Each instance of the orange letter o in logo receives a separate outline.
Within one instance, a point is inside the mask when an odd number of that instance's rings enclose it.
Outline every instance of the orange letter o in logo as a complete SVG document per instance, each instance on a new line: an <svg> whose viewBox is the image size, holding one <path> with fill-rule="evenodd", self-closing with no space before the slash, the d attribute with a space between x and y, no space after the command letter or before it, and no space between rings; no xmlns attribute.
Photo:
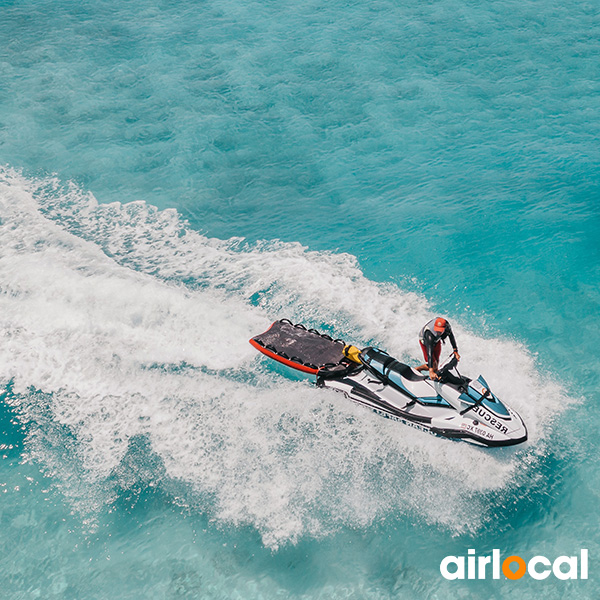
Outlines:
<svg viewBox="0 0 600 600"><path fill-rule="evenodd" d="M513 580L520 579L525 574L526 570L526 564L524 560L519 556L513 555L505 559L502 564L502 571L506 578ZM511 564L516 562L518 564L518 568L513 572L511 568Z"/></svg>

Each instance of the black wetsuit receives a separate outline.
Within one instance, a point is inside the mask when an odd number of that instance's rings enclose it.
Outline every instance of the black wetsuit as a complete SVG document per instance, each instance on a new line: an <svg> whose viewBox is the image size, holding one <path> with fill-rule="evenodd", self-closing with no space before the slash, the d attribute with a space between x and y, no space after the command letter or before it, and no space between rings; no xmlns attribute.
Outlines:
<svg viewBox="0 0 600 600"><path fill-rule="evenodd" d="M436 346L447 338L449 338L454 351L457 351L457 344L450 325L447 321L444 332L437 332L434 330L434 326L436 319L433 319L424 325L419 335L420 342L421 342L427 352L427 364L429 368L433 368Z"/></svg>

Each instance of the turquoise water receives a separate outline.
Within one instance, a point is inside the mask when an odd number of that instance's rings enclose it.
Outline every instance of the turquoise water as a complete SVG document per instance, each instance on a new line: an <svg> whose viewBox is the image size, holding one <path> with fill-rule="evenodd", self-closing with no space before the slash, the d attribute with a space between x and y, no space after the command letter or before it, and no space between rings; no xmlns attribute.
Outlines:
<svg viewBox="0 0 600 600"><path fill-rule="evenodd" d="M600 15L595 3L557 2L279 2L12 2L0 0L0 384L3 390L0 417L0 586L6 598L355 598L598 597L600 471L597 462L600 277L600 86L598 82ZM526 448L490 451L441 440L379 418L338 396L284 376L256 354L246 341L276 318L290 317L359 344L374 343L407 360L419 361L417 330L437 313L447 315L455 327L465 373L483 372L496 392L523 415L531 436ZM466 555L469 548L524 556L590 553L590 580L445 581L438 564L448 554Z"/></svg>

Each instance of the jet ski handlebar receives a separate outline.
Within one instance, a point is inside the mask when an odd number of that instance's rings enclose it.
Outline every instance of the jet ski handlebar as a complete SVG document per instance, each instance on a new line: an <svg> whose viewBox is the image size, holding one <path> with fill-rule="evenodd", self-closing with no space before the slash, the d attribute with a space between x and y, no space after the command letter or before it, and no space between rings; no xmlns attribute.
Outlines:
<svg viewBox="0 0 600 600"><path fill-rule="evenodd" d="M452 356L449 361L445 364L439 369L438 370L438 375L442 375L446 373L450 370L454 368L458 365L458 360L455 355L452 355Z"/></svg>

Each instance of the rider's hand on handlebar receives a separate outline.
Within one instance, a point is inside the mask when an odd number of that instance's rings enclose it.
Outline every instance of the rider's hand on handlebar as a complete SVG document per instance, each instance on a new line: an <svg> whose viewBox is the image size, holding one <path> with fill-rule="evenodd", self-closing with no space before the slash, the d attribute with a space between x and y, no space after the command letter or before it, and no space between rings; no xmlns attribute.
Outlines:
<svg viewBox="0 0 600 600"><path fill-rule="evenodd" d="M460 360L460 356L457 350L454 351L454 356L456 357L457 361Z"/></svg>
<svg viewBox="0 0 600 600"><path fill-rule="evenodd" d="M430 368L429 371L429 375L432 380L438 380L439 378L439 376L436 371L432 368Z"/></svg>

